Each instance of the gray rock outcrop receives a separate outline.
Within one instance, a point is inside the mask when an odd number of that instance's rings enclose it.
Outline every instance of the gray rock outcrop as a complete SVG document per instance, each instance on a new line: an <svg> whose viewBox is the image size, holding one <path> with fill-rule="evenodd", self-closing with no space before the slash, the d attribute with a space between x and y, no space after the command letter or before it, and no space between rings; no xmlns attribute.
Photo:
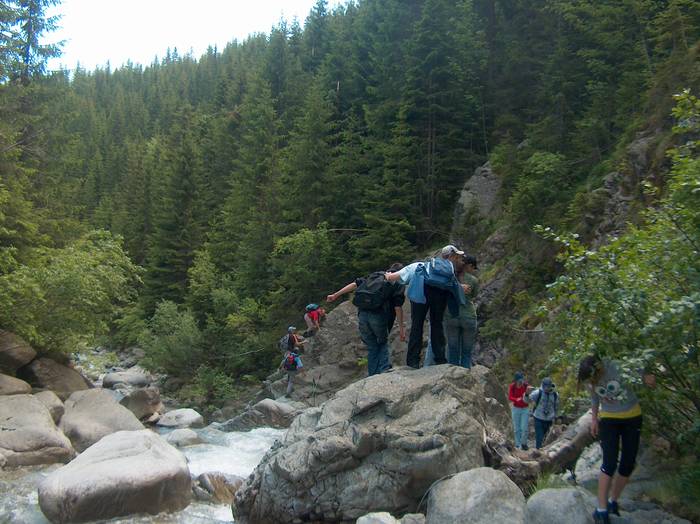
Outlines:
<svg viewBox="0 0 700 524"><path fill-rule="evenodd" d="M13 374L21 367L31 362L36 356L36 351L26 342L20 337L9 331L0 330L0 372Z"/></svg>
<svg viewBox="0 0 700 524"><path fill-rule="evenodd" d="M8 375L0 374L0 395L8 395L27 394L31 393L31 386L27 382Z"/></svg>
<svg viewBox="0 0 700 524"><path fill-rule="evenodd" d="M52 523L88 521L142 513L156 514L163 511L172 512L184 509L190 502L192 484L185 457L156 434L148 430L135 431L121 431L107 436L86 450L70 463L47 476L39 485L38 496L41 510Z"/></svg>
<svg viewBox="0 0 700 524"><path fill-rule="evenodd" d="M51 391L47 390L33 394L49 411L54 422L58 424L65 411L64 405L57 395Z"/></svg>
<svg viewBox="0 0 700 524"><path fill-rule="evenodd" d="M40 358L33 361L28 365L18 370L17 376L25 380L34 387L41 389L47 389L53 391L60 399L64 401L74 392L88 389L92 386L82 375L72 368L62 365L51 359L47 358Z"/></svg>
<svg viewBox="0 0 700 524"><path fill-rule="evenodd" d="M204 426L204 419L198 412L190 408L181 408L165 413L157 422L157 426L177 428L198 427Z"/></svg>
<svg viewBox="0 0 700 524"><path fill-rule="evenodd" d="M81 452L89 447L107 435L120 431L129 431L145 429L144 427L131 411L120 405L111 393L101 389L92 389L73 393L65 403L65 413L61 419L60 426L77 451Z"/></svg>
<svg viewBox="0 0 700 524"><path fill-rule="evenodd" d="M465 183L461 191L455 208L452 229L452 237L463 235L465 229L482 228L484 221L496 221L504 211L501 199L501 178L493 170L489 161L476 169L471 177Z"/></svg>
<svg viewBox="0 0 700 524"><path fill-rule="evenodd" d="M428 500L428 507L426 515L426 524L460 524L467 522L478 524L504 523L517 524L525 524L525 499L520 489L504 473L486 467L461 472L449 479L441 482L432 488Z"/></svg>
<svg viewBox="0 0 700 524"><path fill-rule="evenodd" d="M0 466L18 466L67 462L75 455L72 445L66 436L57 429L48 410L38 399L31 395L11 395L0 397Z"/></svg>
<svg viewBox="0 0 700 524"><path fill-rule="evenodd" d="M503 390L487 369L476 365L471 371L455 366L443 365L415 370L402 368L353 383L318 408L307 409L294 420L283 442L269 452L236 495L235 508L237 522L286 523L300 520L352 520L373 511L389 511L398 514L414 511L422 496L434 481L451 472L459 472L484 465L485 424L508 428L509 419Z"/></svg>

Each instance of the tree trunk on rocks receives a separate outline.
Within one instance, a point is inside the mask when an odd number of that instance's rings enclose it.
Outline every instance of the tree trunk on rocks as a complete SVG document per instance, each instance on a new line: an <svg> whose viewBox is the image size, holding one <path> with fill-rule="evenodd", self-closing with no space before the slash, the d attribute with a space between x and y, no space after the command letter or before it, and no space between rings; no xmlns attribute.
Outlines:
<svg viewBox="0 0 700 524"><path fill-rule="evenodd" d="M488 435L485 450L487 461L494 468L502 471L520 486L535 481L539 475L548 472L560 472L566 469L573 469L576 461L586 447L593 443L594 439L590 433L591 415L590 410L571 425L555 440L540 450L534 450L528 453L516 454L500 435Z"/></svg>

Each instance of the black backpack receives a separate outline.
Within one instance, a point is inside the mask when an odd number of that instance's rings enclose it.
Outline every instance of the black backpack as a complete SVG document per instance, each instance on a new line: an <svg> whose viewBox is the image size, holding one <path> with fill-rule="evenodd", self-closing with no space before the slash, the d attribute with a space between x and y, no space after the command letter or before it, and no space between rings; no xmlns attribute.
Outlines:
<svg viewBox="0 0 700 524"><path fill-rule="evenodd" d="M291 348L289 348L290 340L290 334L286 334L279 340L278 345L278 346L281 351L287 351Z"/></svg>
<svg viewBox="0 0 700 524"><path fill-rule="evenodd" d="M386 301L388 297L388 285L383 272L374 272L356 289L352 302L358 309L371 311L380 309Z"/></svg>

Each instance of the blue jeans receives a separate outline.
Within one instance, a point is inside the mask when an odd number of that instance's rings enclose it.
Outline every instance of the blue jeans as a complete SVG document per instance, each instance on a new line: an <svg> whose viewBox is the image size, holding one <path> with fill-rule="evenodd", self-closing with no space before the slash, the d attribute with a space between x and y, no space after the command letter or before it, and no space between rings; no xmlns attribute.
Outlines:
<svg viewBox="0 0 700 524"><path fill-rule="evenodd" d="M515 441L516 448L519 448L523 445L527 445L528 435L528 431L529 409L526 407L522 408L511 406L511 410Z"/></svg>
<svg viewBox="0 0 700 524"><path fill-rule="evenodd" d="M548 432L552 425L553 421L542 420L537 418L538 417L533 417L534 421L536 444L536 448L540 449Z"/></svg>
<svg viewBox="0 0 700 524"><path fill-rule="evenodd" d="M391 367L389 360L388 335L388 323L386 315L380 312L376 312L360 310L358 315L360 336L362 340L368 348L368 376L370 376L384 372Z"/></svg>
<svg viewBox="0 0 700 524"><path fill-rule="evenodd" d="M448 351L448 361L450 364L457 365L470 369L472 364L471 360L472 352L476 339L477 329L477 322L475 318L448 318L446 324L446 328Z"/></svg>

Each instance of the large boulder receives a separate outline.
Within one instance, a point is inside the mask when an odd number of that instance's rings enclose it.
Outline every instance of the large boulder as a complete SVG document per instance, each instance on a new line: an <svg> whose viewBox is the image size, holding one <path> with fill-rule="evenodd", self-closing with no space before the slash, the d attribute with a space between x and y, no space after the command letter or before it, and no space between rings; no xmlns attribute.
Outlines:
<svg viewBox="0 0 700 524"><path fill-rule="evenodd" d="M241 414L222 424L220 428L224 431L246 431L258 427L264 427L285 428L289 427L293 419L301 410L289 403L286 403L271 399L263 399L247 409Z"/></svg>
<svg viewBox="0 0 700 524"><path fill-rule="evenodd" d="M559 521L565 514L567 524L593 524L592 512L596 505L595 497L591 493L579 488L564 488L562 489L545 489L538 491L528 499L526 510L526 520L528 524L549 524Z"/></svg>
<svg viewBox="0 0 700 524"><path fill-rule="evenodd" d="M79 373L73 369L48 358L40 358L35 360L28 365L18 370L17 376L27 381L34 387L41 389L47 389L55 392L60 399L64 401L74 392L88 389L92 387L90 383Z"/></svg>
<svg viewBox="0 0 700 524"><path fill-rule="evenodd" d="M525 524L525 499L520 489L502 472L486 467L460 472L453 477L438 484L431 489L428 499L428 507L426 517L426 524L460 524L466 522L477 524L497 523Z"/></svg>
<svg viewBox="0 0 700 524"><path fill-rule="evenodd" d="M38 399L48 409L51 416L55 423L58 424L65 411L64 404L53 391L46 390L34 394L34 397Z"/></svg>
<svg viewBox="0 0 700 524"><path fill-rule="evenodd" d="M8 375L0 374L0 395L10 395L27 394L31 393L31 386L27 382Z"/></svg>
<svg viewBox="0 0 700 524"><path fill-rule="evenodd" d="M0 397L0 466L17 466L68 462L75 454L72 445L66 436L57 429L47 408L37 399L31 395L11 395Z"/></svg>
<svg viewBox="0 0 700 524"><path fill-rule="evenodd" d="M157 425L164 427L178 428L199 427L204 426L204 419L198 412L190 408L181 408L166 413L158 420Z"/></svg>
<svg viewBox="0 0 700 524"><path fill-rule="evenodd" d="M65 412L59 425L67 437L69 437L75 449L81 452L107 435L120 431L140 430L145 428L131 411L119 404L112 394L102 389L92 389L73 393L65 403Z"/></svg>
<svg viewBox="0 0 700 524"><path fill-rule="evenodd" d="M235 508L237 522L288 523L299 520L353 520L373 511L389 511L397 515L413 511L432 483L447 474L484 466L483 448L486 433L509 424L506 399L501 388L487 369L477 366L470 370L448 365L418 369L400 368L390 373L372 376L350 385L320 407L307 409L294 420L282 443L272 448L236 495Z"/></svg>
<svg viewBox="0 0 700 524"><path fill-rule="evenodd" d="M406 514L400 519L394 518L390 513L384 512L373 512L365 515L356 520L356 524L425 524L425 516L421 514Z"/></svg>
<svg viewBox="0 0 700 524"><path fill-rule="evenodd" d="M81 522L142 513L156 514L163 511L172 512L181 510L189 504L191 497L191 480L185 457L156 434L148 430L135 431L121 431L107 436L83 452L72 462L50 474L40 483L38 493L39 505L46 516L52 523Z"/></svg>
<svg viewBox="0 0 700 524"><path fill-rule="evenodd" d="M36 356L36 351L27 343L23 339L11 332L0 329L0 372L14 374L16 370L32 361Z"/></svg>
<svg viewBox="0 0 700 524"><path fill-rule="evenodd" d="M103 377L102 386L105 388L114 388L115 386L122 385L136 387L143 387L147 386L153 382L153 377L144 370L136 367L128 370L108 373Z"/></svg>
<svg viewBox="0 0 700 524"><path fill-rule="evenodd" d="M176 447L185 447L203 443L203 441L196 432L188 428L182 428L178 429L175 429L166 436L166 441Z"/></svg>
<svg viewBox="0 0 700 524"><path fill-rule="evenodd" d="M164 411L164 407L161 401L160 393L158 388L153 386L134 390L130 392L121 399L120 403L132 412L139 419L148 418L156 413L160 413Z"/></svg>

